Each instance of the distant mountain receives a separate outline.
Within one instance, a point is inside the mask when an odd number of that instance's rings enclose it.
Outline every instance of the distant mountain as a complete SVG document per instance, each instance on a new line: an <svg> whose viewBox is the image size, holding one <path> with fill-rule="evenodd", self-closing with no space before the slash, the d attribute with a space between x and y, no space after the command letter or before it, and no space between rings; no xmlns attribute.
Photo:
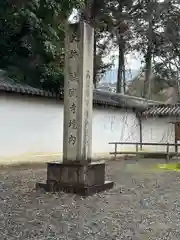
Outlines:
<svg viewBox="0 0 180 240"><path fill-rule="evenodd" d="M117 81L117 77L118 71L117 69L112 69L106 72L106 73L100 82L103 83L108 83L112 84L116 82ZM129 81L131 80L138 75L139 71L140 70L133 70L129 71L126 71L125 76L126 76L126 80Z"/></svg>

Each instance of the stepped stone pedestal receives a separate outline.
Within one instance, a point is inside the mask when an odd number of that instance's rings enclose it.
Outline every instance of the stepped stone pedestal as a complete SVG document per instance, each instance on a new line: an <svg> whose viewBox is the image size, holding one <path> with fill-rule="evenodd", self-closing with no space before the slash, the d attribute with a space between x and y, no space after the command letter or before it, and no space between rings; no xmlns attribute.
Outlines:
<svg viewBox="0 0 180 240"><path fill-rule="evenodd" d="M67 163L60 163L48 163L47 170L47 180L45 184L39 183L37 184L37 188L42 188L47 191L51 192L55 192L62 191L69 193L74 193L79 195L86 196L106 190L107 190L113 187L113 182L109 181L105 181L105 163L101 162L95 162L87 165Z"/></svg>
<svg viewBox="0 0 180 240"><path fill-rule="evenodd" d="M88 195L105 190L109 189L113 187L113 182L105 181L105 162L92 162L92 118L93 96L93 64L94 30L90 25L84 22L80 22L80 24L67 25L65 44L65 74L64 101L64 123L63 156L63 162L47 163L47 180L45 184L37 183L37 188L43 188L48 191L62 191L80 194L81 195Z"/></svg>

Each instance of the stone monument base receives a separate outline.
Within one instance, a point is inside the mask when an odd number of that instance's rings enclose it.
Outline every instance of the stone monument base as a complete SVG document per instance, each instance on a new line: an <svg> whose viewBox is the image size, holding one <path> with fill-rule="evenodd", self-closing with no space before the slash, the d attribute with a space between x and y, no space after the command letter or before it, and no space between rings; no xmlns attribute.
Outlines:
<svg viewBox="0 0 180 240"><path fill-rule="evenodd" d="M46 191L53 192L63 191L69 193L73 193L85 196L91 195L95 193L107 190L113 187L114 183L110 181L105 181L105 162L92 162L88 164L78 163L73 162L65 163L54 162L47 164L47 179L46 183L36 183L36 189L42 189Z"/></svg>

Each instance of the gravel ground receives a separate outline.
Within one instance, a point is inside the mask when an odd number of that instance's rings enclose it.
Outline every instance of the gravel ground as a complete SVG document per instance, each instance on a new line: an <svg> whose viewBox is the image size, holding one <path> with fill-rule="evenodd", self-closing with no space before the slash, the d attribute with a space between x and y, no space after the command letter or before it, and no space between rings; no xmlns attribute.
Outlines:
<svg viewBox="0 0 180 240"><path fill-rule="evenodd" d="M59 239L86 239L119 240L134 239L132 240L143 239L141 240L151 239L156 240L161 239L180 240L180 173L156 170L156 172L150 168L153 163L149 164L147 160L138 164L128 161L128 163L114 162L110 162L107 167L107 178L115 180L115 185L112 190L86 198L82 198L74 195L61 193L57 194L36 192L34 187L36 182L42 181L46 181L46 169L24 170L17 169L1 170L0 179L0 240L11 240L18 239L22 240L35 239L41 240L46 239L52 240Z"/></svg>

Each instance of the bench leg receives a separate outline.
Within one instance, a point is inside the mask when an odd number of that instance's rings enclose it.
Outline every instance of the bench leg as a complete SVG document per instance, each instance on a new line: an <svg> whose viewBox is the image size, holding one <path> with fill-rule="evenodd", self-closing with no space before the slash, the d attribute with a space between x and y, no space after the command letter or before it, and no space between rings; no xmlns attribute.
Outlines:
<svg viewBox="0 0 180 240"><path fill-rule="evenodd" d="M168 163L170 159L169 154L167 154L166 161Z"/></svg>
<svg viewBox="0 0 180 240"><path fill-rule="evenodd" d="M117 144L115 144L115 154L114 158L116 159L114 159L116 162L117 158Z"/></svg>
<svg viewBox="0 0 180 240"><path fill-rule="evenodd" d="M179 162L179 157L177 153L176 158L176 162Z"/></svg>

